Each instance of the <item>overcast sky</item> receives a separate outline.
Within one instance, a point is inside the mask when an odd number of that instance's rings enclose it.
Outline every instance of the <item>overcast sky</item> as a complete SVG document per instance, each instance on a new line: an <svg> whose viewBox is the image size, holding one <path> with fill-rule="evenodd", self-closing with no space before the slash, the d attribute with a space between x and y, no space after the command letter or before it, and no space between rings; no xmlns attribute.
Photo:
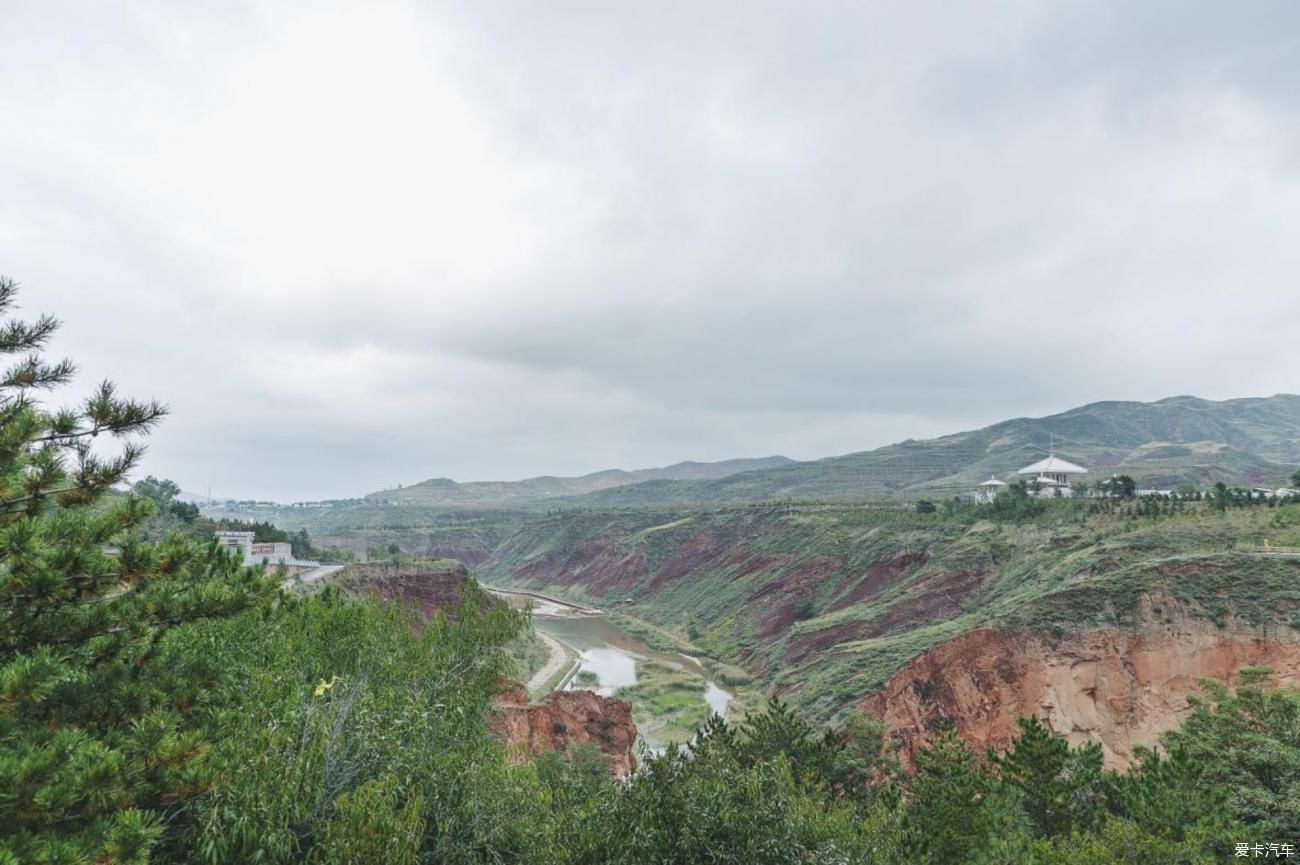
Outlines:
<svg viewBox="0 0 1300 865"><path fill-rule="evenodd" d="M773 454L812 459L1107 399L1155 399L1185 392L1218 399L1300 389L1300 3L1279 2L740 3L76 3L0 1L0 272L21 282L25 313L53 312L66 321L55 350L80 362L83 385L111 376L130 394L169 402L174 416L153 436L144 472L175 478L188 491L289 500L353 495L431 477L498 479Z"/></svg>

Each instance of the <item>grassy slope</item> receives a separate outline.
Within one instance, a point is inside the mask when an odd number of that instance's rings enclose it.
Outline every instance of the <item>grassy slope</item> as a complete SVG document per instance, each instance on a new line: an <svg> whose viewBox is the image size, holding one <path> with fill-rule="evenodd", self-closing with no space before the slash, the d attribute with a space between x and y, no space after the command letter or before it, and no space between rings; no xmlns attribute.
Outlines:
<svg viewBox="0 0 1300 865"><path fill-rule="evenodd" d="M1184 482L1204 486L1221 480L1230 484L1282 483L1300 461L1300 396L1280 395L1268 398L1213 401L1181 396L1152 403L1099 402L1044 418L1011 419L981 429L923 441L911 440L870 451L734 475L717 481L679 482L663 481L601 491L573 500L593 507L796 499L843 499L870 496L946 496L966 492L991 475L1005 476L1041 457L1053 439L1058 453L1104 474L1128 473L1144 484L1173 487Z"/></svg>
<svg viewBox="0 0 1300 865"><path fill-rule="evenodd" d="M1064 506L1032 525L973 522L843 506L766 507L567 513L522 523L485 567L485 579L571 593L656 624L677 639L724 661L741 663L766 684L775 685L821 718L833 717L876 688L905 661L955 635L982 625L1001 624L1051 633L1086 625L1126 625L1135 622L1143 594L1159 590L1180 600L1195 614L1223 624L1229 617L1299 626L1300 560L1257 555L1252 548L1263 542L1300 545L1300 505L1279 508L1159 517L1085 516Z"/></svg>

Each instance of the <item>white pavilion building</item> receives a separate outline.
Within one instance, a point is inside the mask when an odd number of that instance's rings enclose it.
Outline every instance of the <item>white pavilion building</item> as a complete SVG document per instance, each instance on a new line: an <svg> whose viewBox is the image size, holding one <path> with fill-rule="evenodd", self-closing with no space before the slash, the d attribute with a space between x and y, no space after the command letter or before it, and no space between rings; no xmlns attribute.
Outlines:
<svg viewBox="0 0 1300 865"><path fill-rule="evenodd" d="M991 475L990 479L978 485L976 489L975 497L976 503L987 504L991 504L1000 492L1007 488L1008 484Z"/></svg>
<svg viewBox="0 0 1300 865"><path fill-rule="evenodd" d="M1073 496L1071 479L1077 476L1087 474L1087 469L1051 454L1046 458L1019 470L1018 475L1027 476L1033 494L1041 496Z"/></svg>

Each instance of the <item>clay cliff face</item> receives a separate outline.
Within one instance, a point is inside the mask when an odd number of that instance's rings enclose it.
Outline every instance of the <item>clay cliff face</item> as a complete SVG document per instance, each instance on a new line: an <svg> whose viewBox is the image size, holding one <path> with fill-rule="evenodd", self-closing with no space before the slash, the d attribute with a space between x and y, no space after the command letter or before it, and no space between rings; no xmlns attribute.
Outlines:
<svg viewBox="0 0 1300 865"><path fill-rule="evenodd" d="M352 590L408 605L419 611L423 619L428 621L437 611L449 616L455 616L464 601L469 600L476 611L484 613L501 602L480 589L474 584L466 567L459 562L435 561L409 564L373 563L348 566L340 582Z"/></svg>
<svg viewBox="0 0 1300 865"><path fill-rule="evenodd" d="M507 758L513 763L522 763L532 756L552 749L566 754L571 748L584 743L594 743L606 757L612 778L623 778L636 767L634 747L638 729L632 719L630 702L584 690L552 692L539 704L529 705L523 686L512 685L499 696L491 720L492 731L506 742Z"/></svg>
<svg viewBox="0 0 1300 865"><path fill-rule="evenodd" d="M1161 734L1177 726L1188 712L1187 692L1195 692L1199 679L1212 679L1234 684L1242 667L1271 666L1277 683L1300 684L1300 635L1288 630L1281 633L1231 625L1223 630L1204 620L1176 617L1158 625L1149 623L1134 630L1091 630L1068 635L1057 643L1038 636L983 629L966 633L908 662L874 695L861 704L865 711L889 724L902 739L906 756L925 741L927 730L942 719L952 719L964 740L978 751L1008 746L1020 716L1035 715L1074 744L1100 741L1107 766L1121 769L1130 765L1135 745L1155 746Z"/></svg>
<svg viewBox="0 0 1300 865"><path fill-rule="evenodd" d="M501 582L539 590L579 586L585 596L632 603L630 614L670 629L683 628L701 648L741 667L817 721L828 721L858 704L892 724L910 750L942 719L949 718L976 749L1008 745L1020 716L1037 716L1073 742L1097 741L1111 767L1127 766L1137 745L1152 745L1187 714L1186 696L1203 677L1233 683L1244 666L1272 666L1281 682L1300 682L1300 634L1293 588L1300 579L1300 559L1255 553L1240 544L1294 531L1290 513L1259 507L1209 517L1203 508L1138 522L1101 512L1082 524L1002 524L896 519L831 504L616 513L578 512L522 521L483 566Z"/></svg>

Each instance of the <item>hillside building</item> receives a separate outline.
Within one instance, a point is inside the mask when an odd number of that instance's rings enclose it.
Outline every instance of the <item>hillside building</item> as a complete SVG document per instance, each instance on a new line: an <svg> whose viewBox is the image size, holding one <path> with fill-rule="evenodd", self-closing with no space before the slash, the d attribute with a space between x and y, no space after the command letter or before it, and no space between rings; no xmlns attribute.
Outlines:
<svg viewBox="0 0 1300 865"><path fill-rule="evenodd" d="M1029 482L1031 494L1042 496L1073 496L1072 479L1088 473L1086 468L1057 457L1052 453L1046 458L1021 469L1017 472Z"/></svg>
<svg viewBox="0 0 1300 865"><path fill-rule="evenodd" d="M247 531L216 531L214 535L218 544L236 553L245 565L259 565L265 562L274 565L289 565L316 566L317 562L296 559L293 555L291 544L282 542L268 543L255 543L255 533Z"/></svg>
<svg viewBox="0 0 1300 865"><path fill-rule="evenodd" d="M978 485L975 494L975 499L977 503L986 504L991 504L1000 492L1006 489L1008 484L991 476L990 479Z"/></svg>

